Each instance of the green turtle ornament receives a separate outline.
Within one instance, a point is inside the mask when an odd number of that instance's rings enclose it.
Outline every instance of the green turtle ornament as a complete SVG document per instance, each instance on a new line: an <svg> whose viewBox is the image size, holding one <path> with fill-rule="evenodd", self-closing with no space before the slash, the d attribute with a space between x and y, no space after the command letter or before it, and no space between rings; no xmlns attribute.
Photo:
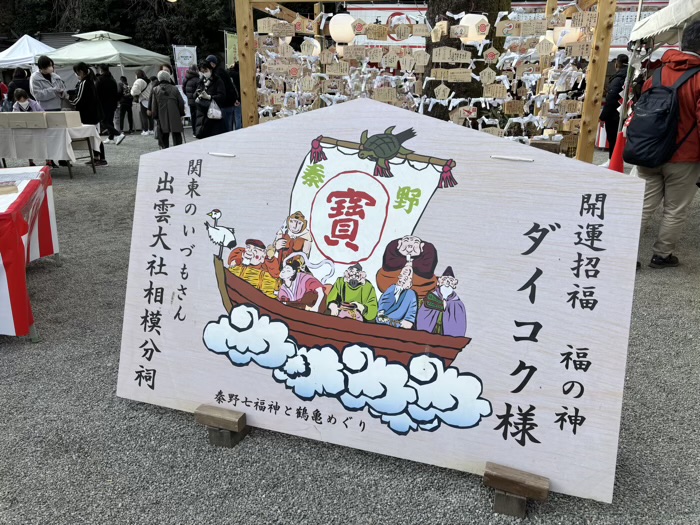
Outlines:
<svg viewBox="0 0 700 525"><path fill-rule="evenodd" d="M414 129L410 128L395 135L393 133L395 126L390 126L383 134L375 134L369 138L367 129L362 133L360 147L358 155L360 159L368 159L377 163L374 172L374 176L385 177L393 177L389 161L399 155L407 155L414 152L402 146L403 143L416 136Z"/></svg>

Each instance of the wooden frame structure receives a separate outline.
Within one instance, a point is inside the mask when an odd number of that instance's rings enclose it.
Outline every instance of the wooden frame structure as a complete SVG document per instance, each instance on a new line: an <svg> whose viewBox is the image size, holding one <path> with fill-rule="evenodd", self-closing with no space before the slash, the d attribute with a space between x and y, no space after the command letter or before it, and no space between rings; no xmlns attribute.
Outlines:
<svg viewBox="0 0 700 525"><path fill-rule="evenodd" d="M617 0L578 0L578 5L569 7L563 12L566 17L580 10L586 10L598 5L598 19L594 34L592 49L586 80L587 84L582 113L582 120L577 149L577 159L592 163L598 126L598 115L604 95L604 89ZM235 4L237 35L238 33L241 89L242 119L244 127L258 124L255 43L255 29L253 17L253 8L262 11L279 9L275 17L291 23L296 17L296 13L281 5L291 0L272 2L268 0L234 0ZM316 16L322 12L323 4L313 0L295 0L296 3L315 3L314 12ZM557 8L557 0L547 0L546 13L551 16ZM373 3L373 0L353 0L354 3Z"/></svg>

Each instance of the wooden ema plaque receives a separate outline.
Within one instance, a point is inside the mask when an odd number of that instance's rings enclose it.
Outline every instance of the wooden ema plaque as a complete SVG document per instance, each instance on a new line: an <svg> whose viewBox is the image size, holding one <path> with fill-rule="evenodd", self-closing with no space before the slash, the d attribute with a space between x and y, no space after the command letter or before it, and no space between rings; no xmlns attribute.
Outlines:
<svg viewBox="0 0 700 525"><path fill-rule="evenodd" d="M612 499L644 183L640 180L368 99L359 99L236 131L235 141L225 134L141 156L124 312L117 395L191 413L204 404L244 413L247 425L482 475L489 461L549 478L552 491L608 502ZM274 155L266 155L260 144L281 144ZM500 155L533 159L529 163L493 158ZM153 420L150 431L157 433L161 422Z"/></svg>

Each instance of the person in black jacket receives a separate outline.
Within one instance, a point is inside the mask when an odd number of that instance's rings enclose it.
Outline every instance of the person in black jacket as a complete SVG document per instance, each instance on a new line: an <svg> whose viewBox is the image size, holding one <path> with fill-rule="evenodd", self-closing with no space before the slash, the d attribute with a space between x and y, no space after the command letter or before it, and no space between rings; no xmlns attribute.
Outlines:
<svg viewBox="0 0 700 525"><path fill-rule="evenodd" d="M628 59L627 55L619 54L615 61L615 74L608 83L606 94L605 102L600 115L600 120L605 123L606 134L609 147L609 158L611 158L615 147L620 119L620 115L619 111L621 94L624 88L627 73ZM609 162L603 166L607 167Z"/></svg>
<svg viewBox="0 0 700 525"><path fill-rule="evenodd" d="M210 65L212 70L217 77L223 81L225 90L225 94L223 102L220 106L222 110L225 128L227 132L234 130L234 108L236 100L236 89L230 76L223 65L219 63L218 58L214 55L210 55L205 59Z"/></svg>
<svg viewBox="0 0 700 525"><path fill-rule="evenodd" d="M121 134L125 134L125 119L127 119L129 124L129 129L128 134L132 133L134 129L133 118L133 102L134 98L131 94L131 88L128 84L127 78L125 76L121 76L118 85L118 90L120 94L119 104L120 116L119 121Z"/></svg>
<svg viewBox="0 0 700 525"><path fill-rule="evenodd" d="M197 135L197 107L195 103L195 95L200 79L199 72L196 65L192 65L187 71L182 85L183 91L187 97L187 101L190 111L190 117L193 135Z"/></svg>
<svg viewBox="0 0 700 525"><path fill-rule="evenodd" d="M124 134L117 130L114 125L114 117L120 99L120 95L117 83L111 74L107 65L102 64L97 67L100 72L96 82L96 89L99 101L102 107L103 119L101 123L101 128L107 130L108 134L108 139L103 142L108 143L113 141L118 145L125 139Z"/></svg>
<svg viewBox="0 0 700 525"><path fill-rule="evenodd" d="M30 87L29 76L26 70L18 66L13 73L13 80L9 83L7 96L9 100L14 101L14 93L15 89L22 89L28 93L30 99L34 101L34 97L30 94Z"/></svg>
<svg viewBox="0 0 700 525"><path fill-rule="evenodd" d="M82 124L97 125L104 118L101 105L99 101L95 84L95 77L93 72L83 61L72 67L79 79L79 83L75 93L75 97L71 101L75 108L80 114ZM94 152L97 159L94 164L97 166L108 166L105 156L104 144L100 143L100 150Z"/></svg>
<svg viewBox="0 0 700 525"><path fill-rule="evenodd" d="M200 139L220 134L226 132L226 128L222 118L211 118L207 115L213 101L221 108L226 96L224 81L216 74L208 61L203 61L199 63L198 68L202 76L196 92L195 103L197 104L198 122L197 127L198 131L196 137Z"/></svg>
<svg viewBox="0 0 700 525"><path fill-rule="evenodd" d="M238 130L242 128L242 119L241 96L239 64L237 61L235 64L230 67L228 71L236 91L236 100L234 104L234 129Z"/></svg>

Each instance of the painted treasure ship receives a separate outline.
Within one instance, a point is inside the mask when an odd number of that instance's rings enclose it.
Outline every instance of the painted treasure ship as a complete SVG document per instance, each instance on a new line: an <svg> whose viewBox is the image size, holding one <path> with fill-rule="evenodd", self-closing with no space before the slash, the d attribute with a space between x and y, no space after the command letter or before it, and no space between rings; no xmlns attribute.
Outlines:
<svg viewBox="0 0 700 525"><path fill-rule="evenodd" d="M279 270L292 259L302 260L305 272L327 265L333 268L322 284L316 279L318 293L308 293L301 302L287 296L281 277L276 281L279 291L272 291L227 267L221 252L213 257L218 287L224 307L229 314L238 305L255 306L260 314L285 323L297 344L308 348L330 346L341 352L348 346L358 344L370 347L376 355L407 366L413 357L426 354L440 358L448 367L471 340L466 335L466 310L455 292L457 281L449 266L443 275L436 277L437 251L433 245L414 236L413 232L435 190L456 185L452 172L455 161L416 154L402 144L415 136L413 129L394 134L391 126L385 132L370 136L366 130L358 143L324 137L315 138L295 180L290 203L290 215L270 247L252 239L244 242L266 247L266 261L277 262ZM358 268L367 276L365 287L376 288L374 312L363 323L360 314L338 315L338 308L326 312L326 299L331 306L333 292L328 278L336 275L335 288L346 290L349 272ZM402 310L393 306L401 300L405 304ZM338 301L341 311L348 303Z"/></svg>

